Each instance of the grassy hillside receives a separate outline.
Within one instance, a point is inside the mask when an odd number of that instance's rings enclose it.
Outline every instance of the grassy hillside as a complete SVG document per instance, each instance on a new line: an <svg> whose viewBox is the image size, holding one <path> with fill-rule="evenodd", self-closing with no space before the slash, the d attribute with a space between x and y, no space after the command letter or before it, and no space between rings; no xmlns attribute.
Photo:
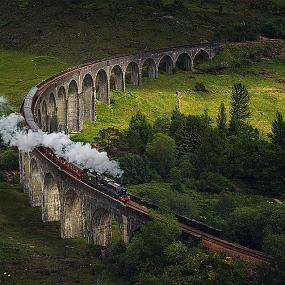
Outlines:
<svg viewBox="0 0 285 285"><path fill-rule="evenodd" d="M44 285L57 284L71 285L76 284L87 284L118 285L127 283L119 281L117 277L112 277L110 266L98 258L95 248L88 247L84 239L72 240L63 240L59 238L59 229L60 225L57 223L45 224L41 222L41 212L39 208L32 208L28 206L28 197L18 185L11 185L0 183L0 283L8 285L36 285L40 284Z"/></svg>
<svg viewBox="0 0 285 285"><path fill-rule="evenodd" d="M284 87L285 69L285 62L281 60L259 62L249 66L234 69L221 74L210 74L186 72L181 71L172 76L161 74L158 79L152 79L144 78L142 87L138 87L128 86L126 93L117 92L113 92L112 96L114 103L108 106L98 102L97 113L98 119L96 123L87 122L83 131L76 137L80 140L92 141L99 129L113 126L122 129L127 127L131 116L140 109L152 122L160 114L170 114L177 104L176 91L179 90L181 94L181 102L182 112L186 114L201 114L206 108L211 117L215 120L220 103L224 102L229 112L231 89L232 85L237 82L242 82L248 88L251 98L251 105L252 115L250 122L264 134L270 131L271 124L277 110L285 114L285 91ZM204 82L210 93L200 93L194 91L195 82Z"/></svg>
<svg viewBox="0 0 285 285"><path fill-rule="evenodd" d="M31 87L46 79L50 76L66 68L67 66L63 61L58 58L51 56L38 56L21 52L4 50L0 50L0 96L5 96L10 102L12 109L18 111L24 97Z"/></svg>
<svg viewBox="0 0 285 285"><path fill-rule="evenodd" d="M254 0L249 1L193 0L176 1L172 0L153 0L149 1L125 0L116 1L112 0L20 0L1 0L0 5L0 48L25 51L40 55L45 54L59 56L73 65L80 62L116 54L125 54L129 52L146 48L153 48L200 42L206 40L234 40L254 39L261 35L271 37L285 37L284 19L282 15L284 11L284 2L279 0L269 1L263 0L264 4Z"/></svg>
<svg viewBox="0 0 285 285"><path fill-rule="evenodd" d="M161 73L158 79L143 78L143 84L140 88L128 84L126 93L113 91L111 95L113 104L107 105L97 101L97 119L96 123L86 122L84 131L76 137L80 140L92 141L100 129L112 126L122 129L127 127L130 118L134 112L141 110L152 122L160 114L170 114L177 104L176 91L180 91L182 112L186 114L201 114L206 108L210 115L215 119L220 102L225 102L228 112L230 99L231 87L235 82L242 82L249 90L251 97L251 108L253 113L250 122L264 133L269 133L272 120L277 110L285 113L285 91L284 87L285 71L284 55L270 60L268 59L239 67L230 68L217 73L193 72L177 71L175 75L169 76ZM0 50L0 94L8 98L13 109L17 111L24 97L31 87L55 73L66 68L68 64L61 59L51 56L36 56L28 53ZM204 82L209 93L194 92L194 87L197 82Z"/></svg>

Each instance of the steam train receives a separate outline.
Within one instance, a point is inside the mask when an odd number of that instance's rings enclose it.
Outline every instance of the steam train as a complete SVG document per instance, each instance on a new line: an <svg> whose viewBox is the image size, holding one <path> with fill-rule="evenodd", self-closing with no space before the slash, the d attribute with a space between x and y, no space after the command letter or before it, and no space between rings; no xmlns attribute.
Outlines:
<svg viewBox="0 0 285 285"><path fill-rule="evenodd" d="M128 194L127 189L115 181L90 169L82 169L80 166L70 163L62 157L56 155L50 148L42 147L38 147L39 151L42 153L62 169L67 171L85 183L100 190L104 190L104 194L105 193L117 199L122 202L126 203L130 200L130 196Z"/></svg>

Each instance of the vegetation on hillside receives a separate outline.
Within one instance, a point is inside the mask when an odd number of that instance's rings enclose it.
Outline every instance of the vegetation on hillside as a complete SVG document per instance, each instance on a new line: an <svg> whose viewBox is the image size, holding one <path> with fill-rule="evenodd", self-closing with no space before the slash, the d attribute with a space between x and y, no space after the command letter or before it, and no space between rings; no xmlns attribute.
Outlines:
<svg viewBox="0 0 285 285"><path fill-rule="evenodd" d="M56 284L97 284L104 285L127 284L112 272L111 265L106 261L100 260L99 255L100 251L93 247L89 247L86 243L85 239L69 240L64 240L60 238L60 225L56 223L45 224L41 222L41 210L38 208L31 208L28 204L28 197L20 186L13 184L0 183L0 283L7 285L36 285L41 284L45 285Z"/></svg>
<svg viewBox="0 0 285 285"><path fill-rule="evenodd" d="M119 160L124 172L122 182L129 185L129 191L157 204L166 217L163 223L154 219L135 234L127 247L115 238L113 242L113 256L107 261L99 260L96 247L87 247L84 240L60 240L59 235L59 224L41 224L39 209L30 209L27 204L27 196L18 185L0 183L0 283L9 284L124 284L143 281L145 285L178 284L258 284L283 285L285 277L284 271L285 211L283 202L266 196L284 199L285 152L284 43L228 45L213 61L196 67L193 73L176 70L174 76L160 75L159 80L144 78L142 88L128 86L126 93L112 92L112 104L108 106L98 102L98 122L85 122L85 130L73 139L89 141ZM47 0L3 0L0 5L0 95L9 100L4 111L18 110L23 98L30 87L67 66L116 54L124 54L144 49L210 41L234 41L255 40L262 36L273 38L285 38L284 1L278 0L227 1L223 0L124 0L120 1L108 0ZM179 241L179 230L175 220L167 213L172 211L201 220L223 229L226 238L269 253L275 258L272 267L252 268L237 259L214 253ZM3 146L0 141L0 181L17 182L17 151ZM177 103L176 91L179 91L182 111L174 110Z"/></svg>
<svg viewBox="0 0 285 285"><path fill-rule="evenodd" d="M184 285L211 284L219 284L232 285L245 284L247 277L245 264L241 261L228 256L211 252L195 247L190 247L184 244L179 240L180 232L177 224L173 217L166 215L163 221L154 219L143 227L140 232L136 234L127 247L122 247L121 243L115 244L113 248L114 252L113 262L119 273L126 278L130 279L134 282L139 281L149 285L169 285L180 284Z"/></svg>
<svg viewBox="0 0 285 285"><path fill-rule="evenodd" d="M0 48L7 49L23 50L37 54L49 54L59 56L73 64L117 54L125 54L137 50L160 47L174 46L205 41L233 41L254 40L261 36L273 38L284 38L285 34L284 13L284 1L272 0L229 1L221 0L122 0L118 1L112 0L59 0L2 0L0 4Z"/></svg>
<svg viewBox="0 0 285 285"><path fill-rule="evenodd" d="M222 228L227 238L247 246L260 250L264 249L276 257L276 266L274 270L269 269L262 279L269 280L274 276L275 284L282 284L284 275L283 260L285 252L282 248L285 232L284 221L285 209L283 204L273 205L273 201L260 198L252 198L261 201L253 208L251 203L247 205L236 204L234 191L247 192L247 196L241 194L242 199L248 200L249 195L273 195L277 197L284 197L285 169L285 122L281 113L277 111L271 127L271 131L266 139L261 137L258 130L249 124L249 119L251 115L250 98L247 88L240 83L236 83L232 88L229 118L226 114L224 104L221 104L217 118L217 126L213 125L213 120L206 111L201 115L185 115L175 109L170 117L158 118L152 125L140 111L132 116L128 129L121 133L117 130L117 135L112 144L112 155L119 158L120 164L124 172L122 179L123 183L139 184L128 189L159 206L162 211L173 211L191 217L197 218L211 224ZM199 206L196 202L202 194L197 193L205 193L207 198L213 196L211 203L206 202L206 209ZM99 143L103 138L99 135L97 139ZM143 267L138 273L144 275ZM161 184L141 184L148 182Z"/></svg>
<svg viewBox="0 0 285 285"><path fill-rule="evenodd" d="M127 128L130 119L135 112L142 111L150 122L154 122L158 114L170 116L177 103L176 91L179 91L181 110L183 114L197 115L202 113L206 108L210 117L216 117L220 103L224 102L227 112L229 111L232 84L236 82L242 82L247 88L250 94L252 115L248 121L260 130L264 137L269 131L277 109L285 115L284 79L285 80L284 42L270 44L262 43L234 46L225 46L215 59L199 66L195 72L187 72L177 69L174 75L160 74L158 79L143 78L143 85L139 87L128 85L125 93L113 91L111 95L112 104L107 106L98 102L97 107L97 119L96 123L86 122L83 131L73 139L93 143L100 129L111 127L122 129ZM208 92L195 92L195 85L200 82L204 84Z"/></svg>

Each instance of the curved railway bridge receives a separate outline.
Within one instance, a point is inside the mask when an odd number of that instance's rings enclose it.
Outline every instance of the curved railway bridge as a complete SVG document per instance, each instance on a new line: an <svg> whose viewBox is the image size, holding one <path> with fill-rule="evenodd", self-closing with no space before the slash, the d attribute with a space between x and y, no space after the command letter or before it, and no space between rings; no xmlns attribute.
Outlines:
<svg viewBox="0 0 285 285"><path fill-rule="evenodd" d="M81 130L83 126L83 120L96 120L96 100L100 100L106 103L110 103L110 89L125 91L126 82L141 86L144 75L156 79L161 71L171 75L175 67L187 70L193 70L197 62L213 58L218 50L218 45L205 44L203 45L187 46L145 51L135 54L111 58L82 65L62 72L46 80L32 88L22 104L21 111L28 127L34 131L41 129L47 132L62 131L67 133ZM27 153L20 151L20 168L21 182L29 196L30 206L42 208L42 222L61 221L61 238L86 237L87 242L106 247L110 244L112 235L112 218L117 221L124 242L128 242L134 232L149 220L149 210L154 206L133 195L128 203L123 203L109 195L101 189L97 189L87 184L70 172L64 169L39 148ZM263 253L252 250L226 241L221 238L219 231L201 223L176 215L184 236L189 236L199 241L205 247L234 256L238 256L246 261L255 262L269 262L269 257Z"/></svg>

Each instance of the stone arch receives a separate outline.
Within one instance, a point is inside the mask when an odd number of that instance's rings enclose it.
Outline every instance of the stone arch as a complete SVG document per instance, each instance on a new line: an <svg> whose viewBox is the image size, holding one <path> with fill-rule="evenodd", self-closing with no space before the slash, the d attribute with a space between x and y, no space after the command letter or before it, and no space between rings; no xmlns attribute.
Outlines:
<svg viewBox="0 0 285 285"><path fill-rule="evenodd" d="M145 60L142 66L142 75L143 77L156 78L157 76L157 67L155 61L151 58L149 58Z"/></svg>
<svg viewBox="0 0 285 285"><path fill-rule="evenodd" d="M49 97L49 130L51 132L56 132L57 130L57 112L56 101L55 97L53 93L51 93Z"/></svg>
<svg viewBox="0 0 285 285"><path fill-rule="evenodd" d="M48 110L46 101L43 101L42 104L41 118L41 122L43 131L48 131Z"/></svg>
<svg viewBox="0 0 285 285"><path fill-rule="evenodd" d="M173 74L174 63L172 58L168 55L166 55L162 57L159 62L158 67L159 72L165 73L170 75Z"/></svg>
<svg viewBox="0 0 285 285"><path fill-rule="evenodd" d="M21 157L21 179L23 183L24 187L24 191L27 192L28 192L28 188L30 175L30 167L29 154L26 152L20 151Z"/></svg>
<svg viewBox="0 0 285 285"><path fill-rule="evenodd" d="M117 65L113 67L110 74L110 88L113 90L125 91L124 82L123 70L122 70L121 66Z"/></svg>
<svg viewBox="0 0 285 285"><path fill-rule="evenodd" d="M82 204L81 199L75 191L71 189L69 189L65 194L63 208L63 217L61 220L62 223L61 228L62 226L61 234L62 238L72 238L81 237L83 234L82 208Z"/></svg>
<svg viewBox="0 0 285 285"><path fill-rule="evenodd" d="M96 108L94 104L95 104L96 100L95 101L94 86L94 82L92 77L90 74L86 74L83 80L82 86L82 90L83 112L83 120L94 120L95 118L95 113Z"/></svg>
<svg viewBox="0 0 285 285"><path fill-rule="evenodd" d="M200 64L210 59L210 57L209 53L205 50L202 49L196 53L193 60L193 66L197 67Z"/></svg>
<svg viewBox="0 0 285 285"><path fill-rule="evenodd" d="M42 200L42 181L39 167L37 162L35 158L33 158L31 159L30 168L30 203L32 207L34 207L41 206Z"/></svg>
<svg viewBox="0 0 285 285"><path fill-rule="evenodd" d="M78 86L76 81L74 80L72 80L69 85L68 92L68 131L71 132L75 132L79 130L79 101Z"/></svg>
<svg viewBox="0 0 285 285"><path fill-rule="evenodd" d="M57 102L58 109L57 110L58 131L66 131L67 125L67 101L65 88L62 86L61 86L58 91Z"/></svg>
<svg viewBox="0 0 285 285"><path fill-rule="evenodd" d="M95 245L102 246L106 246L110 244L112 240L112 214L108 211L104 209L97 209L93 214L91 221L92 241Z"/></svg>
<svg viewBox="0 0 285 285"><path fill-rule="evenodd" d="M29 156L27 152L21 152L22 156L21 154L22 159L22 163L24 174L27 177L31 176L29 174Z"/></svg>
<svg viewBox="0 0 285 285"><path fill-rule="evenodd" d="M42 127L42 120L41 122L42 117L40 108L38 108L37 113L37 123L39 128L41 129Z"/></svg>
<svg viewBox="0 0 285 285"><path fill-rule="evenodd" d="M42 220L45 221L59 221L60 219L60 198L58 186L55 178L52 174L48 173L45 176L43 185L43 189L42 210Z"/></svg>
<svg viewBox="0 0 285 285"><path fill-rule="evenodd" d="M191 68L192 64L190 55L188 53L184 52L185 53L181 53L178 57L176 61L176 63L175 65L178 69L187 71L191 70Z"/></svg>
<svg viewBox="0 0 285 285"><path fill-rule="evenodd" d="M96 93L98 94L97 98L101 101L105 103L108 103L109 101L109 89L108 87L109 85L107 73L106 74L105 70L102 69L98 71L96 78Z"/></svg>
<svg viewBox="0 0 285 285"><path fill-rule="evenodd" d="M139 86L141 83L139 68L138 64L134 62L130 62L132 63L129 63L126 69L125 79L126 83L130 83L136 86Z"/></svg>

